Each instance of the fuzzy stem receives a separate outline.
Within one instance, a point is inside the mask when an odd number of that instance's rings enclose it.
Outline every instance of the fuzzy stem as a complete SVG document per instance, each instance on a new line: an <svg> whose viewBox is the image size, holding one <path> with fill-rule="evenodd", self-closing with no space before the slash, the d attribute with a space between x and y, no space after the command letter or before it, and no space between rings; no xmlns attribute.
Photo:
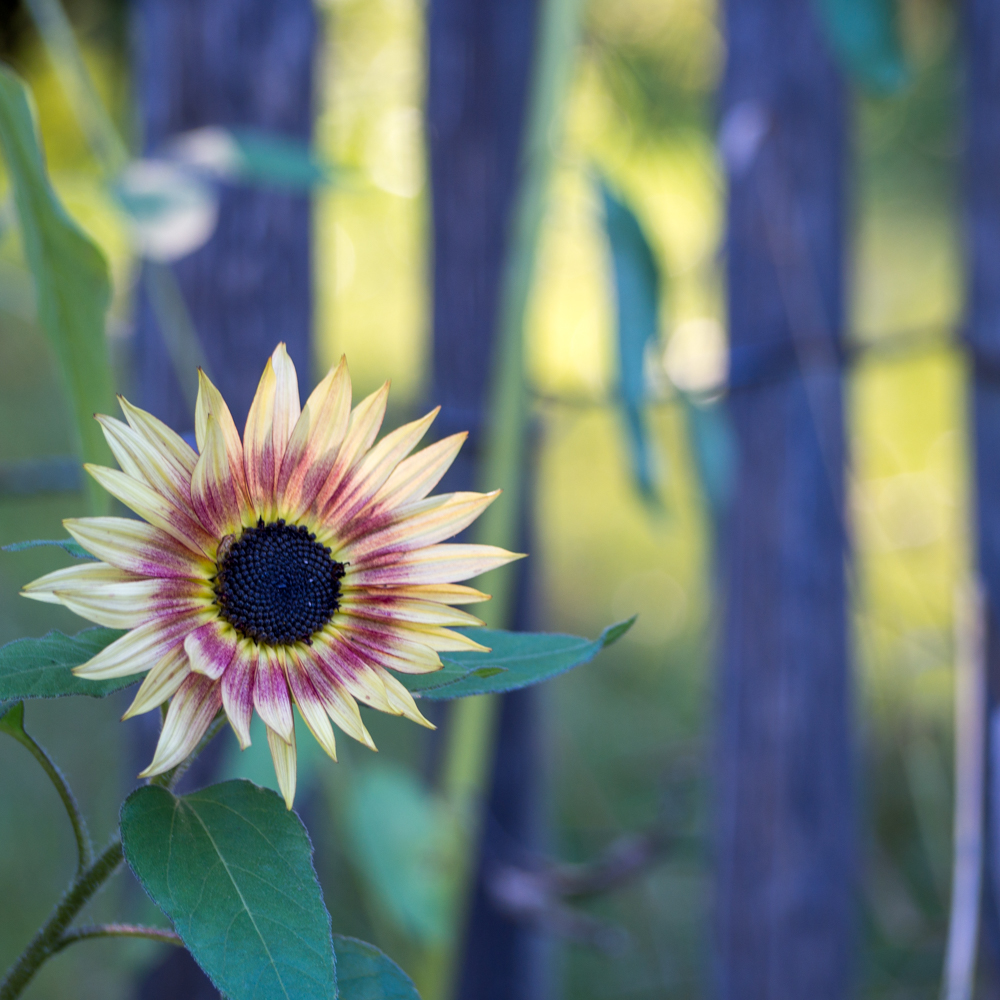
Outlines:
<svg viewBox="0 0 1000 1000"><path fill-rule="evenodd" d="M0 983L0 1000L16 1000L44 962L74 941L98 937L121 936L144 937L179 945L180 940L169 931L124 924L111 924L66 931L70 924L84 906L122 863L123 853L120 837L116 836L102 854L84 870L78 873L48 919ZM196 757L225 724L225 715L220 715L209 728L196 748L183 764L162 776L158 784L172 789Z"/></svg>
<svg viewBox="0 0 1000 1000"><path fill-rule="evenodd" d="M64 946L59 943L68 926L82 908L117 869L123 860L121 839L116 836L109 845L87 869L77 875L45 924L39 929L34 938L9 971L0 986L0 1000L13 1000L20 995L43 963Z"/></svg>
<svg viewBox="0 0 1000 1000"><path fill-rule="evenodd" d="M165 928L151 927L140 925L116 923L88 926L68 931L59 938L53 950L53 954L78 941L110 937L128 937L146 939L183 947L182 939L173 931Z"/></svg>
<svg viewBox="0 0 1000 1000"><path fill-rule="evenodd" d="M73 829L78 854L77 874L82 873L93 861L93 850L86 822L73 793L62 773L43 747L39 744L23 729L23 720L21 725L14 727L5 727L5 731L29 751L40 764L54 786L65 808ZM23 707L18 706L10 711L23 711Z"/></svg>

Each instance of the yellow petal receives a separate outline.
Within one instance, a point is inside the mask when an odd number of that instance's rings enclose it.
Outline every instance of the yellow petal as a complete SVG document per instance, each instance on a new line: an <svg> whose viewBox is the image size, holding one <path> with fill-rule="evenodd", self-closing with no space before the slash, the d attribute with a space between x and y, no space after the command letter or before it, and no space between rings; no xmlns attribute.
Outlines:
<svg viewBox="0 0 1000 1000"><path fill-rule="evenodd" d="M105 563L86 563L58 570L43 576L23 587L21 592L23 596L40 602L58 604L62 603L61 599L56 595L56 591L86 590L96 584L119 583L136 580L137 576Z"/></svg>
<svg viewBox="0 0 1000 1000"><path fill-rule="evenodd" d="M122 717L122 721L151 710L161 705L171 697L191 671L183 644L178 644L171 650L150 670L139 689L131 705Z"/></svg>
<svg viewBox="0 0 1000 1000"><path fill-rule="evenodd" d="M205 445L193 474L191 488L192 503L202 523L212 531L218 539L234 533L243 525L253 525L254 519L248 498L232 473L222 431L214 416L210 414L206 421Z"/></svg>
<svg viewBox="0 0 1000 1000"><path fill-rule="evenodd" d="M93 555L123 570L143 576L182 578L208 578L215 573L214 563L201 552L196 552L161 529L133 518L111 517L64 519L63 525L76 541Z"/></svg>
<svg viewBox="0 0 1000 1000"><path fill-rule="evenodd" d="M153 415L129 403L123 396L119 396L118 400L127 421L132 428L145 437L147 441L160 449L164 455L181 468L190 476L193 472L198 456L182 437Z"/></svg>
<svg viewBox="0 0 1000 1000"><path fill-rule="evenodd" d="M367 568L348 567L344 579L344 586L453 583L472 578L526 556L489 545L445 543L401 553L397 560L382 566Z"/></svg>
<svg viewBox="0 0 1000 1000"><path fill-rule="evenodd" d="M400 462L374 498L372 506L375 511L387 510L425 498L438 483L450 467L468 436L466 431L445 438L426 447L416 454Z"/></svg>
<svg viewBox="0 0 1000 1000"><path fill-rule="evenodd" d="M198 554L214 555L218 542L196 520L171 501L144 484L121 472L104 467L85 464L85 468L96 481L115 497L154 526L160 528Z"/></svg>
<svg viewBox="0 0 1000 1000"><path fill-rule="evenodd" d="M333 467L348 426L352 389L346 359L342 358L339 365L330 371L311 394L296 423L285 452L279 476L278 502L282 515L289 520L295 520L309 508Z"/></svg>
<svg viewBox="0 0 1000 1000"><path fill-rule="evenodd" d="M207 584L199 581L164 579L143 579L124 582L110 582L92 585L84 589L57 590L56 595L62 604L78 615L105 627L120 629L131 629L149 622L175 616L179 613L209 608L212 603L212 594Z"/></svg>
<svg viewBox="0 0 1000 1000"><path fill-rule="evenodd" d="M197 401L195 418L196 438L200 451L204 448L208 417L210 413L218 423L222 431L230 464L234 478L245 493L247 489L244 468L243 445L227 404L219 391L199 368L199 392Z"/></svg>
<svg viewBox="0 0 1000 1000"><path fill-rule="evenodd" d="M280 791L284 799L287 809L291 810L295 796L297 775L295 735L293 728L289 742L267 726L267 737Z"/></svg>
<svg viewBox="0 0 1000 1000"><path fill-rule="evenodd" d="M142 778L162 773L183 762L198 744L221 705L219 682L210 680L198 674L192 673L185 678L171 701L163 726L152 763L138 776Z"/></svg>
<svg viewBox="0 0 1000 1000"><path fill-rule="evenodd" d="M418 708L411 694L399 680L389 671L379 667L375 667L384 683L391 704L398 713L415 722L430 729L437 728L425 718Z"/></svg>

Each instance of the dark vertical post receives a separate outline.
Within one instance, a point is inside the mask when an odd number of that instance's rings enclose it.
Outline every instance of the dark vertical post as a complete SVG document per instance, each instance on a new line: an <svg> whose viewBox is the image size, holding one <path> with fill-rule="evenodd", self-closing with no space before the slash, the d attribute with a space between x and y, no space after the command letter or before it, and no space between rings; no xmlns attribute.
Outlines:
<svg viewBox="0 0 1000 1000"><path fill-rule="evenodd" d="M966 54L966 146L965 199L968 278L968 294L966 335L972 358L971 429L975 481L973 494L976 520L977 561L984 591L988 719L994 719L1000 706L1000 482L1000 222L1000 185L997 180L1000 167L1000 6L988 0L970 0L964 5ZM996 995L1000 971L1000 808L996 793L1000 763L1000 746L992 724L987 730L986 801L987 835L985 845L986 868L983 887L983 944L992 981L990 995Z"/></svg>
<svg viewBox="0 0 1000 1000"><path fill-rule="evenodd" d="M135 0L135 74L144 150L152 152L179 133L207 125L265 130L309 143L314 115L313 69L316 23L312 0ZM266 360L278 341L284 340L304 385L309 379L312 292L310 270L311 227L309 199L299 194L229 185L222 188L218 228L206 245L173 267L213 377L241 428ZM182 432L193 429L193 415L183 397L147 295L141 295L137 316L136 342L139 403Z"/></svg>
<svg viewBox="0 0 1000 1000"><path fill-rule="evenodd" d="M844 466L845 453L840 359L843 318L843 225L844 93L809 4L796 0L726 0L728 63L723 89L721 143L730 173L727 244L732 413L738 448L737 483L722 543L725 619L722 641L717 742L717 993L725 1000L839 1000L847 995L851 974L852 903L854 891L850 718L845 589Z"/></svg>
<svg viewBox="0 0 1000 1000"><path fill-rule="evenodd" d="M312 0L134 0L135 76L144 150L151 152L179 133L206 126L261 129L309 143L314 113L313 67L317 30ZM309 385L312 302L310 204L306 195L228 185L222 187L217 230L205 246L172 267L212 376L229 403L238 427L242 428L263 367L278 341L285 340L304 390ZM136 320L137 401L179 431L193 431L193 411L185 400L147 294L139 296ZM184 950L174 950L142 979L136 994L144 1000L217 998L218 993ZM210 779L214 759L202 758L200 780Z"/></svg>
<svg viewBox="0 0 1000 1000"><path fill-rule="evenodd" d="M476 476L496 334L506 240L516 187L535 32L537 0L431 0L428 15L429 72L427 126L432 185L434 321L432 399L443 407L435 427L440 436L467 429L471 436L442 488L465 490L479 487ZM537 761L531 759L537 740L537 706L533 692L505 696L500 718L498 746L458 994L469 1000L518 1000L536 995L539 976L537 935L497 911L487 887L489 874L512 844L528 846L537 841L539 789Z"/></svg>

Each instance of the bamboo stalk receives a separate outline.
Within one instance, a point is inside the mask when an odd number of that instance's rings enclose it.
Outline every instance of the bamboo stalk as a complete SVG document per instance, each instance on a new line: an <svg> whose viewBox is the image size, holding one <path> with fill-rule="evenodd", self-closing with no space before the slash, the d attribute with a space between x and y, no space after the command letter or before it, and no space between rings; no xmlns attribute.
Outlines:
<svg viewBox="0 0 1000 1000"><path fill-rule="evenodd" d="M475 541L516 549L520 514L524 500L524 474L529 398L524 371L524 326L535 270L539 237L544 216L555 149L576 52L581 8L580 0L541 0L529 106L523 142L520 184L512 216L501 296L496 355L494 359L484 462L479 471L480 489L504 488L504 496L484 513L476 525ZM494 756L499 703L495 697L475 697L456 701L450 719L442 781L444 794L464 830L452 866L452 910L450 927L444 944L429 951L416 978L424 1000L446 1000L456 992L462 937L469 910L473 872L480 836L479 814ZM493 597L481 615L493 628L509 627L514 600L514 566L491 573L485 585Z"/></svg>

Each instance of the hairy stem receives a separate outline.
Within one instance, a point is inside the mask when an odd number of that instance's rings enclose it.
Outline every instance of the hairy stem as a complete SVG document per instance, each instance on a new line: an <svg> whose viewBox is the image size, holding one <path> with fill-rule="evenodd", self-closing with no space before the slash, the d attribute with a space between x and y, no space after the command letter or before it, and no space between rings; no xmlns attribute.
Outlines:
<svg viewBox="0 0 1000 1000"><path fill-rule="evenodd" d="M30 752L40 764L52 782L65 808L71 823L76 842L78 859L77 874L81 874L93 861L93 849L85 820L73 793L61 771L42 746L37 743L23 728L23 720L21 726L6 728L7 732ZM11 712L23 711L23 706L19 706Z"/></svg>
<svg viewBox="0 0 1000 1000"><path fill-rule="evenodd" d="M76 942L91 939L113 937L126 937L147 939L177 946L184 946L181 938L171 929L119 923L109 923L82 927L65 932L57 941L52 953L59 951Z"/></svg>
<svg viewBox="0 0 1000 1000"><path fill-rule="evenodd" d="M0 1000L15 1000L23 991L44 962L75 941L101 937L143 937L177 945L182 943L172 931L125 924L107 924L67 931L68 927L83 907L119 867L123 859L122 841L116 836L105 850L88 866L77 874L53 912L0 983ZM226 718L221 712L187 760L171 771L159 777L155 782L171 790L197 756L225 724Z"/></svg>
<svg viewBox="0 0 1000 1000"><path fill-rule="evenodd" d="M121 840L117 836L89 867L77 875L47 921L40 929L0 984L0 1000L13 1000L18 997L44 962L63 947L59 942L71 922L82 908L117 869L123 860Z"/></svg>

